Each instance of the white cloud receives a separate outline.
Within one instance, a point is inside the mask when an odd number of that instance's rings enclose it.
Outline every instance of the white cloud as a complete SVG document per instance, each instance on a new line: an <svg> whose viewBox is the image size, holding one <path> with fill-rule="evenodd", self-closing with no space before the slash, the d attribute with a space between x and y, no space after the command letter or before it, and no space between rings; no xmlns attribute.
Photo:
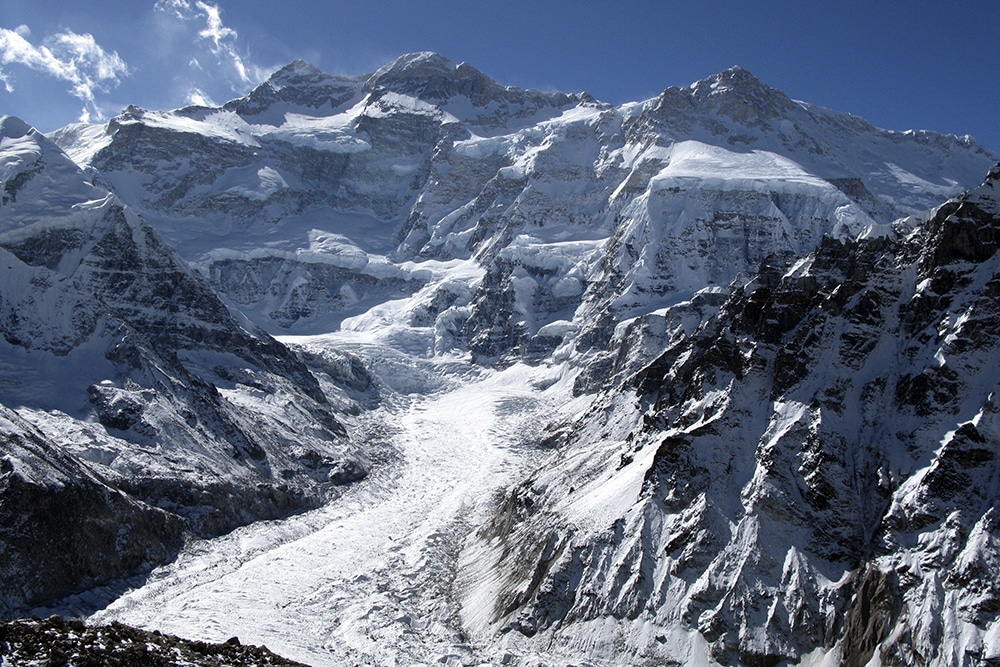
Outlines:
<svg viewBox="0 0 1000 667"><path fill-rule="evenodd" d="M204 13L207 20L207 27L199 32L199 37L211 39L215 46L214 50L217 52L227 48L226 44L230 39L235 40L238 36L235 30L225 27L222 23L220 12L218 6L209 5L206 3L199 1L195 5Z"/></svg>
<svg viewBox="0 0 1000 667"><path fill-rule="evenodd" d="M165 13L172 14L175 18L183 20L189 16L191 12L191 4L186 0L157 0L154 6L155 10Z"/></svg>
<svg viewBox="0 0 1000 667"><path fill-rule="evenodd" d="M93 118L104 119L96 101L96 93L106 91L120 82L121 78L128 74L128 66L116 52L107 53L90 33L78 34L68 30L45 37L38 46L30 43L31 32L27 26L22 25L13 30L0 28L0 79L9 93L14 91L13 76L6 67L13 64L22 65L70 84L70 93L85 103L80 118L86 122Z"/></svg>
<svg viewBox="0 0 1000 667"><path fill-rule="evenodd" d="M227 82L231 93L244 94L249 87L266 78L268 72L250 62L238 47L239 36L236 30L224 24L222 14L218 5L198 0L157 0L153 8L172 23L171 29L175 31L179 24L191 30L191 39L198 53L188 59L190 66L201 74L200 78L208 75L219 76ZM201 89L193 86L188 93L188 99L209 99L202 90L212 82L202 82ZM208 66L213 61L217 68Z"/></svg>

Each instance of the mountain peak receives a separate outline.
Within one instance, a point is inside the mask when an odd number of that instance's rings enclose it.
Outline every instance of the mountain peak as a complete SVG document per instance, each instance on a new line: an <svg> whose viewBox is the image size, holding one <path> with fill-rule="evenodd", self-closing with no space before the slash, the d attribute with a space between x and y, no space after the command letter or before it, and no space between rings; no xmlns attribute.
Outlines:
<svg viewBox="0 0 1000 667"><path fill-rule="evenodd" d="M690 89L698 98L726 93L731 91L740 95L745 95L760 92L771 94L777 91L764 83L750 71L740 66L734 66L719 73L691 84Z"/></svg>
<svg viewBox="0 0 1000 667"><path fill-rule="evenodd" d="M13 139L21 138L30 133L34 128L19 118L14 116L2 116L0 119L0 136Z"/></svg>
<svg viewBox="0 0 1000 667"><path fill-rule="evenodd" d="M694 83L685 88L669 87L659 96L658 109L669 114L679 114L690 123L697 118L705 118L715 115L728 117L736 121L744 128L764 128L774 119L786 116L794 110L796 104L782 92L764 83L747 69L735 66ZM674 122L682 122L675 117Z"/></svg>
<svg viewBox="0 0 1000 667"><path fill-rule="evenodd" d="M300 59L296 59L287 65L276 71L269 77L268 82L274 85L283 86L292 83L296 83L305 79L313 80L329 76L314 66Z"/></svg>
<svg viewBox="0 0 1000 667"><path fill-rule="evenodd" d="M284 111L293 110L315 112L321 109L335 109L353 99L358 92L363 78L330 75L299 58L275 72L247 96L227 103L224 108L233 110L242 115L255 117L257 122L270 122L277 125L284 121Z"/></svg>
<svg viewBox="0 0 1000 667"><path fill-rule="evenodd" d="M448 58L433 52L419 52L402 56L373 73L364 87L371 91L382 89L404 94L410 94L425 100L442 101L456 95L465 95L473 99L474 103L486 101L497 96L502 89L499 85L479 70L466 63L456 64Z"/></svg>
<svg viewBox="0 0 1000 667"><path fill-rule="evenodd" d="M281 91L287 88L301 89L308 88L339 88L345 85L356 85L365 79L361 77L338 76L326 73L315 66L300 59L296 59L273 73L268 79L250 94L253 95L263 88L273 92Z"/></svg>
<svg viewBox="0 0 1000 667"><path fill-rule="evenodd" d="M434 72L445 74L452 72L456 69L455 63L446 57L435 52L425 51L405 54L379 69L373 74L371 78L380 78L387 75L410 76L419 76Z"/></svg>

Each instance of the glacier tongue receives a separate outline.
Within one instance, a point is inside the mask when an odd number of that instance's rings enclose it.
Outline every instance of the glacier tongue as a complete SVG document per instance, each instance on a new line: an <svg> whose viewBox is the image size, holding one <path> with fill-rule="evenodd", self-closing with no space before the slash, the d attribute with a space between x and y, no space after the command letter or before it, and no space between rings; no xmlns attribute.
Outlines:
<svg viewBox="0 0 1000 667"><path fill-rule="evenodd" d="M452 591L457 557L467 533L479 524L499 489L517 480L539 454L538 432L560 403L558 385L545 391L538 388L559 379L553 372L518 365L500 373L475 368L462 361L410 359L393 350L364 343L366 355L398 358L397 363L383 362L390 373L384 380L409 393L398 393L385 384L384 405L349 421L352 437L377 451L381 463L372 475L348 489L334 504L278 523L260 523L235 530L224 537L189 544L176 561L153 572L144 586L123 596L91 619L101 622L115 620L203 640L220 641L234 635L311 665L378 664L477 664L499 650L470 641L461 625ZM351 338L331 335L287 342L320 351L328 346L360 352ZM410 367L408 381L397 377L402 367Z"/></svg>

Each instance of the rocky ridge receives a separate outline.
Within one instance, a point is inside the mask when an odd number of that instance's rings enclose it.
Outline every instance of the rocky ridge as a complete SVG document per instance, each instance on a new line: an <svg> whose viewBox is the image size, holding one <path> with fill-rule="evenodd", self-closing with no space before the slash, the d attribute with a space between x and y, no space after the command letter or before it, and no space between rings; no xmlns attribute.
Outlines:
<svg viewBox="0 0 1000 667"><path fill-rule="evenodd" d="M212 667L216 666L247 667L294 667L302 664L281 658L263 647L242 644L236 636L221 644L189 641L155 631L147 632L116 623L105 626L89 626L79 620L67 620L55 616L45 619L25 619L0 623L0 656L6 664L17 665L38 664L80 667L90 666L115 667Z"/></svg>
<svg viewBox="0 0 1000 667"><path fill-rule="evenodd" d="M585 416L562 431L562 453L506 498L492 525L481 530L477 557L494 567L469 578L472 592L499 576L503 583L491 619L470 618L470 622L512 629L529 636L546 629L558 639L563 628L614 617L634 655L685 662L701 641L719 664L794 664L830 653L845 665L883 664L970 665L997 661L998 595L990 574L998 561L995 513L998 500L996 377L1000 222L1000 165L980 187L944 204L923 219L902 222L886 235L827 240L801 260L774 259L749 282L738 283L715 315L673 342L653 361L601 396ZM698 636L670 646L654 640L678 630Z"/></svg>
<svg viewBox="0 0 1000 667"><path fill-rule="evenodd" d="M311 371L284 346L233 316L206 284L139 216L98 185L47 139L16 118L0 122L0 172L4 195L0 228L0 332L0 359L5 377L0 396L4 405L17 410L5 416L3 479L4 510L12 513L8 539L24 548L5 550L11 568L3 602L5 612L73 593L168 559L179 545L182 529L209 536L253 520L278 517L325 501L336 485L363 476L367 459L350 443L335 413L352 408L348 388L328 397ZM52 539L65 543L65 550L52 548Z"/></svg>

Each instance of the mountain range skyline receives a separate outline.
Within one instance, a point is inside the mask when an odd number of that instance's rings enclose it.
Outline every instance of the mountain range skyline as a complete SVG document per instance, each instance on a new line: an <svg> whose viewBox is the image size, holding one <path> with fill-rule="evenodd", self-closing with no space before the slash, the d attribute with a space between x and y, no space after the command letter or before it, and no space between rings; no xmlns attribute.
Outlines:
<svg viewBox="0 0 1000 667"><path fill-rule="evenodd" d="M502 9L439 0L416 7L400 2L365 4L291 2L278 12L264 2L164 0L127 5L101 0L79 7L51 1L0 1L0 100L5 110L48 132L80 119L104 121L131 105L165 110L199 102L212 106L242 96L277 69L299 58L333 74L362 75L407 52L432 51L487 72L503 85L571 93L585 91L610 104L650 99L669 86L683 86L738 64L794 98L861 116L878 126L894 130L921 129L974 138L996 151L1000 146L1000 135L989 113L1000 95L996 72L987 67L995 41L989 27L997 24L997 8L967 4L913 7L901 2L879 3L878 7L806 7L785 1L750 7L726 1L690 8L674 3L637 2L610 10L600 3L510 3Z"/></svg>

